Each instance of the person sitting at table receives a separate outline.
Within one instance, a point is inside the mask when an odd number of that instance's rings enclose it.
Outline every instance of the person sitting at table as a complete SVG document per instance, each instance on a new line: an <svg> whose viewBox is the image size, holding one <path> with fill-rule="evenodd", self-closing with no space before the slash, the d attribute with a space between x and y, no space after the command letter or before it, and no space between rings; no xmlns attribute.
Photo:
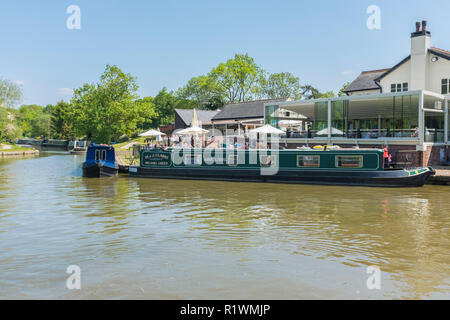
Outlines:
<svg viewBox="0 0 450 320"><path fill-rule="evenodd" d="M415 127L414 130L414 131L411 136L412 137L419 137L419 127Z"/></svg>

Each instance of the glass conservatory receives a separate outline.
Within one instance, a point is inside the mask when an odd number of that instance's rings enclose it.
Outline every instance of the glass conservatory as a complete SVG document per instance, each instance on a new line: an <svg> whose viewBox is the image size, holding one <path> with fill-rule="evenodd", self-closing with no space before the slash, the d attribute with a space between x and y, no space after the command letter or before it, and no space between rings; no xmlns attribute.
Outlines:
<svg viewBox="0 0 450 320"><path fill-rule="evenodd" d="M265 123L284 130L286 142L296 142L300 143L310 140L345 143L365 142L399 144L448 143L449 137L448 124L449 120L448 107L448 97L428 91L411 91L407 92L349 96L325 99L291 101L265 105ZM279 109L297 113L302 120L292 124L286 123L280 115Z"/></svg>

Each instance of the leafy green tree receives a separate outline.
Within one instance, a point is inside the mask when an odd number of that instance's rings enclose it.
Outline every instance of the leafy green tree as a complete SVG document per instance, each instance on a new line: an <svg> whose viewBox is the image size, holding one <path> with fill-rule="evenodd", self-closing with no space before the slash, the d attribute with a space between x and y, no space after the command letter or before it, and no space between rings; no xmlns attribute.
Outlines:
<svg viewBox="0 0 450 320"><path fill-rule="evenodd" d="M8 124L7 113L6 107L0 106L0 142L3 142L6 138L6 128Z"/></svg>
<svg viewBox="0 0 450 320"><path fill-rule="evenodd" d="M17 121L16 122L17 116L17 110L0 106L0 143L10 139L13 140L20 137L22 135L22 131Z"/></svg>
<svg viewBox="0 0 450 320"><path fill-rule="evenodd" d="M207 75L196 77L191 78L184 87L179 89L177 93L177 97L182 100L194 100L196 103L195 107L201 109L216 110L224 105L225 93L221 91L221 90L216 80L212 77Z"/></svg>
<svg viewBox="0 0 450 320"><path fill-rule="evenodd" d="M141 131L147 130L154 127L158 115L155 109L154 98L152 97L145 97L136 101L138 113L137 126L138 131L143 130ZM140 132L135 132L138 133Z"/></svg>
<svg viewBox="0 0 450 320"><path fill-rule="evenodd" d="M255 63L254 59L246 54L236 54L233 59L229 59L226 63L221 63L211 71L209 75L217 82L218 94L224 93L226 99L229 103L246 101L251 100L258 96L262 96L262 85L265 80L265 71Z"/></svg>
<svg viewBox="0 0 450 320"><path fill-rule="evenodd" d="M54 106L48 105L44 110L51 111L51 128L54 138L61 139L74 139L75 136L72 125L70 121L70 115L72 108L71 104L62 100Z"/></svg>
<svg viewBox="0 0 450 320"><path fill-rule="evenodd" d="M329 91L327 92L321 93L319 97L320 98L334 98L336 96L334 92L333 91Z"/></svg>
<svg viewBox="0 0 450 320"><path fill-rule="evenodd" d="M4 79L0 79L0 106L10 107L14 107L22 98L22 92L20 86L9 80Z"/></svg>
<svg viewBox="0 0 450 320"><path fill-rule="evenodd" d="M43 108L43 112L47 114L50 114L50 116L53 112L55 108L55 106L51 104L49 104Z"/></svg>
<svg viewBox="0 0 450 320"><path fill-rule="evenodd" d="M299 78L295 76L288 72L278 73L270 74L264 86L263 91L265 96L271 99L286 98L290 98L294 100L300 100L302 97L302 88L300 84Z"/></svg>
<svg viewBox="0 0 450 320"><path fill-rule="evenodd" d="M348 95L344 92L345 88L346 90L350 84L350 82L346 82L342 87L339 92L338 95L340 97Z"/></svg>
<svg viewBox="0 0 450 320"><path fill-rule="evenodd" d="M316 88L310 85L306 85L302 86L302 94L303 98L307 100L312 99L326 98L330 98L335 97L335 95L333 91L329 91L324 93L321 92Z"/></svg>
<svg viewBox="0 0 450 320"><path fill-rule="evenodd" d="M177 97L171 92L167 92L167 88L163 87L160 91L154 98L154 102L155 110L158 116L158 118L154 120L154 126L165 125L174 122L174 117L175 109L179 105Z"/></svg>
<svg viewBox="0 0 450 320"><path fill-rule="evenodd" d="M33 119L31 121L31 134L29 134L33 137L45 137L50 138L51 136L51 115L43 112L35 115Z"/></svg>
<svg viewBox="0 0 450 320"><path fill-rule="evenodd" d="M307 100L312 99L317 99L321 97L322 93L316 88L312 86L307 84L307 85L302 86L302 94L303 98Z"/></svg>
<svg viewBox="0 0 450 320"><path fill-rule="evenodd" d="M80 88L74 90L74 94L71 103L73 106L70 116L75 132L79 136L86 136L96 142L101 143L109 143L124 134L130 136L136 131L139 118L139 105L136 101L138 97L137 93L138 86L134 77L129 74L124 73L119 67L107 65L97 84L85 84Z"/></svg>
<svg viewBox="0 0 450 320"><path fill-rule="evenodd" d="M32 121L39 115L43 113L43 107L38 105L22 105L19 109L19 114L18 119L20 126L23 131L23 135L26 137L35 137L40 135L34 135L32 134L39 130L34 130L32 126L40 126L36 121ZM42 121L46 119L41 118Z"/></svg>

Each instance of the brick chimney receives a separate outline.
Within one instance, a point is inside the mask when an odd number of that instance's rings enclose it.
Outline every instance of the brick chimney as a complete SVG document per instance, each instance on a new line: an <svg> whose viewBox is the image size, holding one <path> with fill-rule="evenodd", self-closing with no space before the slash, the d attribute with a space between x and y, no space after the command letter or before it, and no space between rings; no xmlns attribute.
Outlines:
<svg viewBox="0 0 450 320"><path fill-rule="evenodd" d="M422 22L416 22L416 32L411 34L411 79L410 90L427 90L428 85L427 81L428 77L428 63L427 59L428 55L428 50L431 46L431 33L427 29L427 21L423 20Z"/></svg>

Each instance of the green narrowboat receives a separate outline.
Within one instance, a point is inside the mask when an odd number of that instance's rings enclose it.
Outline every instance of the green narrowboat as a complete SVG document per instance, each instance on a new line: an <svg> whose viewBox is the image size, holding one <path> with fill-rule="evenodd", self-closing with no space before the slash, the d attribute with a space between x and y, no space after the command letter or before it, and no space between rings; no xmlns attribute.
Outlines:
<svg viewBox="0 0 450 320"><path fill-rule="evenodd" d="M391 169L385 168L384 149L333 149L317 150L313 149L303 150L294 149L274 150L222 149L190 149L170 148L166 150L160 149L149 149L141 150L140 157L140 166L130 166L130 176L136 177L190 179L242 181L314 184L391 187L414 187L423 186L429 177L436 172L430 167L410 169Z"/></svg>

